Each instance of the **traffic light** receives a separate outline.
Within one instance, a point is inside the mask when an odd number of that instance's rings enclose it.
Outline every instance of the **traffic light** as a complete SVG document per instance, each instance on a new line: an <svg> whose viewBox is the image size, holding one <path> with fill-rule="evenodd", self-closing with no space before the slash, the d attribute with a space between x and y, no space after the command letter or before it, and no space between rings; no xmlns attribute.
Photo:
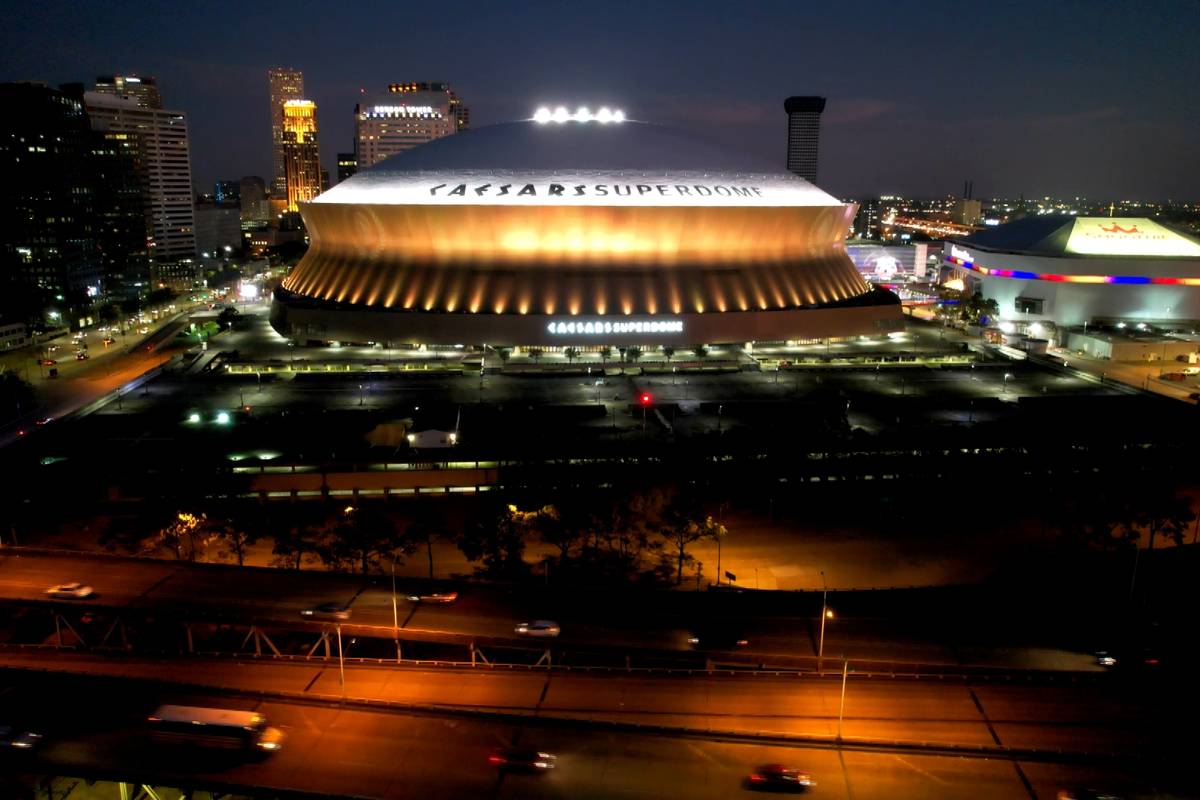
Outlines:
<svg viewBox="0 0 1200 800"><path fill-rule="evenodd" d="M652 401L652 396L648 392L643 392L640 397L640 402L643 406L647 406L651 405Z"/></svg>

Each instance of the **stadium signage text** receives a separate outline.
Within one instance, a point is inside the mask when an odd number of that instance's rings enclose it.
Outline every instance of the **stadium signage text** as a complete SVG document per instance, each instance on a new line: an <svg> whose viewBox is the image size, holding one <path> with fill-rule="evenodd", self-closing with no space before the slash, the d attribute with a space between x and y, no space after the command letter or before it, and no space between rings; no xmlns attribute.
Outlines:
<svg viewBox="0 0 1200 800"><path fill-rule="evenodd" d="M455 185L443 183L430 187L429 192L431 196L440 197L460 196L464 197L475 196L558 197L653 196L676 197L739 197L754 198L763 196L761 188L756 186L657 184L562 184L556 183L494 184L488 183L473 185L462 183Z"/></svg>
<svg viewBox="0 0 1200 800"><path fill-rule="evenodd" d="M683 320L667 319L616 321L594 319L590 320L551 320L546 327L551 335L574 335L637 334L666 334L683 332Z"/></svg>

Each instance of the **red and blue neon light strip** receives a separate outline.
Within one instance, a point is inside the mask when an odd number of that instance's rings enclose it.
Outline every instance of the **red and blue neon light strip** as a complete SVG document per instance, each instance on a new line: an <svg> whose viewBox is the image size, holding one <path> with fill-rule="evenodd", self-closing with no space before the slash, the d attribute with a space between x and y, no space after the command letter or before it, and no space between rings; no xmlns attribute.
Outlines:
<svg viewBox="0 0 1200 800"><path fill-rule="evenodd" d="M947 255L944 261L989 276L1028 280L1039 280L1055 282L1091 284L1128 284L1200 286L1200 278L1103 275L1066 275L1039 273L1027 271L1001 269L976 266L973 262Z"/></svg>

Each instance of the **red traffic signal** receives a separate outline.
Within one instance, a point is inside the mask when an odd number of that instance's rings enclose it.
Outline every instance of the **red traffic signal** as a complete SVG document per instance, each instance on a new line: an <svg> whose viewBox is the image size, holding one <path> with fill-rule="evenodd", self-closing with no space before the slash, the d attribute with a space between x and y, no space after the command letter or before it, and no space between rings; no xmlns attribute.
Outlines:
<svg viewBox="0 0 1200 800"><path fill-rule="evenodd" d="M640 397L640 403L647 406L652 403L652 396L648 393L642 393Z"/></svg>

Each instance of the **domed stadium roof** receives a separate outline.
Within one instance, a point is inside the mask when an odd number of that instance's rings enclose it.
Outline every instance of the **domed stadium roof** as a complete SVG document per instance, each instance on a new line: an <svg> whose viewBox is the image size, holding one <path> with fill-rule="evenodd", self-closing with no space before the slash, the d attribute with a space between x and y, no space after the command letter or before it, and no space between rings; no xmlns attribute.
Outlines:
<svg viewBox="0 0 1200 800"><path fill-rule="evenodd" d="M364 170L318 197L316 203L434 204L541 205L553 196L553 205L841 206L838 200L799 177L763 159L659 125L632 121L606 124L576 121L539 123L531 120L498 124L443 137L391 157ZM557 181L563 184L562 194L548 195L549 187L537 187L538 181ZM450 193L462 183L459 199ZM521 194L528 180L533 188ZM499 189L511 178L507 192Z"/></svg>

